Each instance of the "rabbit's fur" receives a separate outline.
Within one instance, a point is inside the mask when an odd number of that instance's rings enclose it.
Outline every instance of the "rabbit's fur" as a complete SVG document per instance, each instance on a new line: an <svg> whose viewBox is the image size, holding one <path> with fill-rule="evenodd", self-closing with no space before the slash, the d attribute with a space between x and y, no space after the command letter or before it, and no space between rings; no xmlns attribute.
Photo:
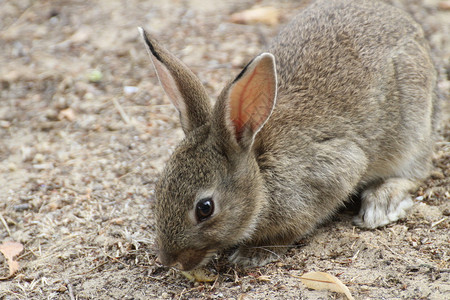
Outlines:
<svg viewBox="0 0 450 300"><path fill-rule="evenodd" d="M157 185L156 198L157 237L160 261L167 265L189 270L206 263L213 254L227 248L238 246L230 261L246 266L262 265L274 259L290 245L330 216L353 194L361 194L362 209L354 221L360 226L370 228L382 226L405 216L405 211L413 204L409 194L428 173L432 146L436 75L422 30L406 13L378 1L324 0L312 4L283 29L266 52L253 59L232 82L227 84L212 108L205 90L191 71L141 29L142 34L161 83L180 114L182 127L186 136L173 153ZM205 199L213 201L215 210L205 221L198 218L198 202Z"/></svg>

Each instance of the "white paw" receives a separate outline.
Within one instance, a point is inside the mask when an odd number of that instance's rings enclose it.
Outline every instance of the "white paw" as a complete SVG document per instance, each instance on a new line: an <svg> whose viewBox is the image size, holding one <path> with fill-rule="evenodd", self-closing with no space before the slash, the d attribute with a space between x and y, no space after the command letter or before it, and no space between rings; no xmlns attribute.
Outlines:
<svg viewBox="0 0 450 300"><path fill-rule="evenodd" d="M364 228L374 228L381 227L405 217L408 210L413 206L413 202L409 196L398 202L393 203L388 201L368 201L363 201L361 209L358 215L354 217L353 222L357 225Z"/></svg>

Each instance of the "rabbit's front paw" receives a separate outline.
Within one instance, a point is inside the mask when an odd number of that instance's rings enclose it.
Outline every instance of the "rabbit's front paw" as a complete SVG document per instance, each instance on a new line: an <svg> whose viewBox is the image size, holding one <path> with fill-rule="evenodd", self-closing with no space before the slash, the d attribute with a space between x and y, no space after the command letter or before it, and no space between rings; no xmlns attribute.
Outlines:
<svg viewBox="0 0 450 300"><path fill-rule="evenodd" d="M377 228L398 220L405 217L408 209L412 207L413 203L408 193L415 185L415 183L407 179L397 178L391 178L382 183L367 189L362 193L362 204L360 212L353 220L354 223L359 226L365 228Z"/></svg>
<svg viewBox="0 0 450 300"><path fill-rule="evenodd" d="M246 247L242 246L232 254L229 258L230 262L234 263L242 267L247 268L262 266L279 259L280 255L283 251L274 251L268 248L271 247Z"/></svg>

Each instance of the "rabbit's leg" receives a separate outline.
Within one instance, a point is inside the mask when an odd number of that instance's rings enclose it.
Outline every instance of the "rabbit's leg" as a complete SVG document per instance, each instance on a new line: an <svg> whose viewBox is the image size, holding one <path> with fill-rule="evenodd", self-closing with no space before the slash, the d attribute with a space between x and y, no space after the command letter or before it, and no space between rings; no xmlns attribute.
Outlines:
<svg viewBox="0 0 450 300"><path fill-rule="evenodd" d="M412 207L413 203L409 192L417 187L417 183L411 180L404 178L390 178L372 185L362 192L362 200L361 209L358 216L355 217L353 221L360 227L369 228L374 228L386 225L406 216L407 210Z"/></svg>

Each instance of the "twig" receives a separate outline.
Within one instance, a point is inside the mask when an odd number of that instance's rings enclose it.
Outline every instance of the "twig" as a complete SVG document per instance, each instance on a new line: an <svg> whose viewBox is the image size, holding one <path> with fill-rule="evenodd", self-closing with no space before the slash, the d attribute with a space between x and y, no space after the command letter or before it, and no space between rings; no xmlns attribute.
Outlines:
<svg viewBox="0 0 450 300"><path fill-rule="evenodd" d="M317 282L333 284L335 283L333 281L325 280L313 279L307 278L300 276L292 274L289 275L292 276L292 277L304 280Z"/></svg>
<svg viewBox="0 0 450 300"><path fill-rule="evenodd" d="M128 116L123 109L119 103L114 97L112 100L115 107L118 111L124 122L128 125L130 124L130 120Z"/></svg>
<svg viewBox="0 0 450 300"><path fill-rule="evenodd" d="M109 261L104 261L104 262L99 264L98 266L94 267L87 271L83 273L80 274L85 275L99 268L107 263Z"/></svg>
<svg viewBox="0 0 450 300"><path fill-rule="evenodd" d="M444 221L448 219L448 217L446 217L442 218L442 219L431 224L431 228L435 227L436 226Z"/></svg>
<svg viewBox="0 0 450 300"><path fill-rule="evenodd" d="M68 289L70 299L73 300L77 299L74 296L73 291L73 287L71 283L70 283L68 279L65 279L65 283Z"/></svg>
<svg viewBox="0 0 450 300"><path fill-rule="evenodd" d="M14 277L16 274L12 274L10 275L9 275L5 277L0 277L0 281L5 281L10 279Z"/></svg>
<svg viewBox="0 0 450 300"><path fill-rule="evenodd" d="M210 292L211 291L215 288L216 283L217 284L219 277L218 275L210 288Z"/></svg>
<svg viewBox="0 0 450 300"><path fill-rule="evenodd" d="M31 4L23 10L23 11L18 18L17 17L15 21L10 24L5 28L1 30L0 31L0 36L1 36L7 32L9 30L21 22L23 22L22 21L30 10L33 8L34 4L35 3Z"/></svg>
<svg viewBox="0 0 450 300"><path fill-rule="evenodd" d="M147 155L150 150L146 151L138 157L131 162L130 167L131 168L133 168L141 159ZM119 180L126 176L135 172L137 171L129 171L122 175L118 178Z"/></svg>
<svg viewBox="0 0 450 300"><path fill-rule="evenodd" d="M161 278L156 277L148 275L145 277L148 278L161 282L168 284L166 283L169 283L165 280Z"/></svg>
<svg viewBox="0 0 450 300"><path fill-rule="evenodd" d="M178 298L179 299L181 300L182 298L183 293L187 290L186 289L185 287L181 292Z"/></svg>
<svg viewBox="0 0 450 300"><path fill-rule="evenodd" d="M117 258L113 257L109 255L104 252L103 253L106 257L127 267L131 267L130 266L123 262L122 262ZM99 264L98 266L94 267L87 271L80 274L84 275L93 271L104 265L109 262L108 260Z"/></svg>
<svg viewBox="0 0 450 300"><path fill-rule="evenodd" d="M9 228L4 218L3 217L3 216L0 212L0 219L2 223L6 229L8 233L8 234L11 238L11 233Z"/></svg>
<svg viewBox="0 0 450 300"><path fill-rule="evenodd" d="M357 250L356 252L351 259L353 261L357 259L355 258L357 258L360 251L361 250Z"/></svg>
<svg viewBox="0 0 450 300"><path fill-rule="evenodd" d="M180 294L178 298L181 299L183 294L189 293L195 290L199 290L199 289L204 287L201 285L199 286L197 286L192 288L188 290L185 289L187 288L183 289L183 290Z"/></svg>
<svg viewBox="0 0 450 300"><path fill-rule="evenodd" d="M380 245L381 244L399 259L409 264L411 262L407 260L408 259L402 258L404 257L393 250L386 244L385 243L380 241Z"/></svg>
<svg viewBox="0 0 450 300"><path fill-rule="evenodd" d="M109 255L104 252L103 253L104 255L110 259L121 264L126 267L130 267L130 265L128 265L118 259L122 257L119 257L117 258Z"/></svg>

